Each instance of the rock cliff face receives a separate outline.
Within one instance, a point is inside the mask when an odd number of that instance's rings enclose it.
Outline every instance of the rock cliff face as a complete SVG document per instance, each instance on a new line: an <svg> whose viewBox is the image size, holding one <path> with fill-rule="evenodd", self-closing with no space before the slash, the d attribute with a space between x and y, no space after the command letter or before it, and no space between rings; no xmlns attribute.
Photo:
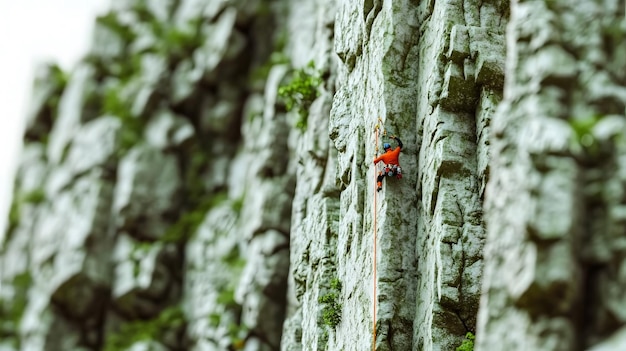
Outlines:
<svg viewBox="0 0 626 351"><path fill-rule="evenodd" d="M249 351L368 350L455 350L470 332L476 334L476 350L617 350L626 348L624 201L626 158L624 7L616 0L602 2L471 0L388 1L271 0L112 0L110 12L97 18L90 53L68 74L54 65L42 66L35 83L8 229L0 241L0 350L244 350ZM393 134L402 140L402 179L387 177L378 193L374 181L382 166L371 163Z"/></svg>
<svg viewBox="0 0 626 351"><path fill-rule="evenodd" d="M585 350L596 344L595 350L618 350L626 347L626 340L623 329L626 322L626 297L623 293L626 269L625 174L626 121L624 117L626 101L626 73L621 62L626 56L624 41L625 8L623 2L611 1L600 4L593 2L530 2L512 4L508 41L505 98L493 120L491 175L486 203L488 228L488 238L484 253L486 264L478 331L478 349Z"/></svg>

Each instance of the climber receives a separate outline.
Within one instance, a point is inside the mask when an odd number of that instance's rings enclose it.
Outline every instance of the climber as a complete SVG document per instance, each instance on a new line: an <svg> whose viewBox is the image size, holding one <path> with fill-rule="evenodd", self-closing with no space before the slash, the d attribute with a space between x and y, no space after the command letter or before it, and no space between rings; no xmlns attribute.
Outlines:
<svg viewBox="0 0 626 351"><path fill-rule="evenodd" d="M374 165L381 161L385 163L384 169L378 173L377 182L377 191L380 191L382 188L382 181L385 176L391 176L395 175L398 179L402 178L401 168L398 160L399 154L403 146L403 144L401 140L395 136L391 136L390 138L395 140L398 144L397 148L392 149L390 143L384 143L383 146L385 153L374 159Z"/></svg>

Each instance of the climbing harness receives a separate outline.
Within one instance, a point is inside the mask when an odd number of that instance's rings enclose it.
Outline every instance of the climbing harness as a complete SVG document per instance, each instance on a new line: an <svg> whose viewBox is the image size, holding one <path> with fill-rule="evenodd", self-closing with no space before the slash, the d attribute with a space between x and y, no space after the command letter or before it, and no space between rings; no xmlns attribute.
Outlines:
<svg viewBox="0 0 626 351"><path fill-rule="evenodd" d="M393 165L386 165L382 171L381 171L383 175L388 176L396 176L398 180L399 179L402 179L402 171L400 166L392 164Z"/></svg>

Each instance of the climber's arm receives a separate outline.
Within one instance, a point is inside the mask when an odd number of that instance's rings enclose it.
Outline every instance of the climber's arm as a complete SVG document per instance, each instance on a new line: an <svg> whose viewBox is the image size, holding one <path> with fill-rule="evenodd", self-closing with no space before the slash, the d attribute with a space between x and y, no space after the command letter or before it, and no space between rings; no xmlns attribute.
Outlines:
<svg viewBox="0 0 626 351"><path fill-rule="evenodd" d="M397 140L395 141L399 144L398 145L401 149L403 148L403 144L401 140L397 137L395 136L390 137L395 140Z"/></svg>
<svg viewBox="0 0 626 351"><path fill-rule="evenodd" d="M375 165L382 160L382 155L374 159L374 165Z"/></svg>

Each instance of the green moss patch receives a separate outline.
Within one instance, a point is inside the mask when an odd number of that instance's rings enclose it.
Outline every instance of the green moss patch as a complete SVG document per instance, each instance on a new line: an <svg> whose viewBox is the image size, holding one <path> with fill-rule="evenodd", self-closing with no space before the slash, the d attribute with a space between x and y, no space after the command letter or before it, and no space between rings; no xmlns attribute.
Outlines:
<svg viewBox="0 0 626 351"><path fill-rule="evenodd" d="M316 69L313 60L307 66L301 69L294 70L287 78L287 83L279 87L278 94L282 99L288 112L289 111L295 110L299 114L299 118L296 123L296 127L303 131L306 130L308 117L309 109L314 100L319 96L319 87L322 82L321 73Z"/></svg>
<svg viewBox="0 0 626 351"><path fill-rule="evenodd" d="M456 351L473 351L474 349L474 343L475 337L473 333L469 332L466 335L464 340L461 345L456 348Z"/></svg>
<svg viewBox="0 0 626 351"><path fill-rule="evenodd" d="M29 272L25 272L14 277L11 284L12 287L15 291L13 298L9 301L0 300L0 339L15 337L25 309L28 301L28 290L32 284L32 278Z"/></svg>
<svg viewBox="0 0 626 351"><path fill-rule="evenodd" d="M341 292L342 285L338 278L331 279L330 287L330 291L323 295L319 297L318 302L323 304L322 315L322 320L323 324L333 329L341 322L341 313L342 305L339 301L339 297Z"/></svg>
<svg viewBox="0 0 626 351"><path fill-rule="evenodd" d="M141 341L150 340L158 340L169 331L183 329L187 322L184 314L182 310L179 306L172 306L162 311L156 318L148 320L140 320L128 322L121 325L118 331L107 336L102 351L119 351L126 350L134 344Z"/></svg>

